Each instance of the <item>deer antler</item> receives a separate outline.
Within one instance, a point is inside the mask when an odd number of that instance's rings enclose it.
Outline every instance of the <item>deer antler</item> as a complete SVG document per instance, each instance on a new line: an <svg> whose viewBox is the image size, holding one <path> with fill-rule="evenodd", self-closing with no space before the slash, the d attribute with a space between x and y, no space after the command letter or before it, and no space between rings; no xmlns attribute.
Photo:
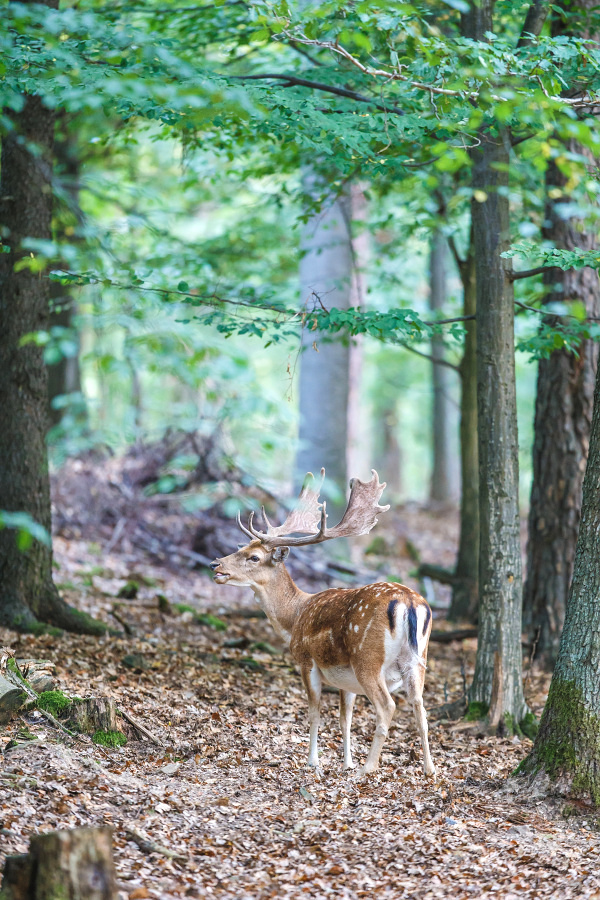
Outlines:
<svg viewBox="0 0 600 900"><path fill-rule="evenodd" d="M248 527L243 526L239 512L237 518L238 525L247 536L254 540L258 539L266 543L273 538L294 533L313 534L318 532L321 519L321 504L318 499L325 475L325 470L323 467L320 472L320 480L318 484L312 473L307 473L295 508L291 511L282 525L273 527L267 516L264 507L262 507L262 515L267 527L266 532L257 531L253 526L254 512L249 515Z"/></svg>
<svg viewBox="0 0 600 900"><path fill-rule="evenodd" d="M315 490L309 487L313 479L312 473L308 475L299 498L300 506L290 514L282 526L272 527L263 513L267 526L267 533L262 533L253 528L253 514L249 516L248 528L243 527L238 515L238 524L247 535L259 540L270 548L281 546L300 546L318 543L336 538L360 535L369 532L377 522L377 515L389 509L389 505L380 506L378 502L387 483L380 483L377 472L373 469L371 481L364 482L357 478L352 479L350 483L351 491L347 507L339 524L329 530L326 526L326 504L317 502L320 489ZM290 536L294 532L302 532L308 536L295 538ZM326 472L321 469L321 485ZM303 506L302 500L311 505Z"/></svg>

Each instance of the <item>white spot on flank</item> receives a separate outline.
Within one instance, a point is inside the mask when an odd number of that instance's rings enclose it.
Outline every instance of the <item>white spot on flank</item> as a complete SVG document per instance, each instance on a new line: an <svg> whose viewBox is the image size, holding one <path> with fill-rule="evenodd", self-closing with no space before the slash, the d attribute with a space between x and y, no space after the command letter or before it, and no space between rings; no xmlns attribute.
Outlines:
<svg viewBox="0 0 600 900"><path fill-rule="evenodd" d="M354 631L358 633L359 627L358 625L354 625Z"/></svg>

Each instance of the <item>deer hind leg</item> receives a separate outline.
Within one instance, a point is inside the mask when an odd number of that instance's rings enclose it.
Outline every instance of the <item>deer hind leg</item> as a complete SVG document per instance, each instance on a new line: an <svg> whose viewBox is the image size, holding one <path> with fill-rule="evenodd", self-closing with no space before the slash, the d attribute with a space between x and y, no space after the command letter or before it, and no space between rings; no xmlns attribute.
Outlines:
<svg viewBox="0 0 600 900"><path fill-rule="evenodd" d="M388 733L395 710L395 703L387 688L383 678L379 677L376 681L369 683L361 682L366 695L375 707L376 717L376 725L375 732L366 762L362 770L362 774L367 774L375 771L379 766L379 760L382 748Z"/></svg>
<svg viewBox="0 0 600 900"><path fill-rule="evenodd" d="M412 707L418 732L421 740L423 755L423 767L425 775L435 777L435 768L431 757L428 738L428 726L426 713L423 702L423 692L425 672L424 668L418 663L407 678L407 697Z"/></svg>
<svg viewBox="0 0 600 900"><path fill-rule="evenodd" d="M318 757L318 732L320 721L320 705L322 681L320 671L313 661L310 666L303 666L301 672L303 684L307 693L309 710L310 745L308 763L309 766L319 770Z"/></svg>
<svg viewBox="0 0 600 900"><path fill-rule="evenodd" d="M339 713L340 725L343 741L343 749L344 759L343 768L346 770L354 768L351 751L351 727L353 710L356 694L340 689L340 704Z"/></svg>

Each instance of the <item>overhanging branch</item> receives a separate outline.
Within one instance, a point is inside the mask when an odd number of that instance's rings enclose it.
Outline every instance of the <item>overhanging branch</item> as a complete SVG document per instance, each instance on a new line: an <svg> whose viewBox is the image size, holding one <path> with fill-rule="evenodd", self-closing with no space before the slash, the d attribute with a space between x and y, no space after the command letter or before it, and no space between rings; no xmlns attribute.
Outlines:
<svg viewBox="0 0 600 900"><path fill-rule="evenodd" d="M255 80L277 80L286 82L285 86L301 86L343 97L371 105L381 111L401 115L405 114L403 110L396 106L389 106L379 103L374 99L349 89L321 82L281 73L263 73L254 75L234 76L236 80L246 81Z"/></svg>

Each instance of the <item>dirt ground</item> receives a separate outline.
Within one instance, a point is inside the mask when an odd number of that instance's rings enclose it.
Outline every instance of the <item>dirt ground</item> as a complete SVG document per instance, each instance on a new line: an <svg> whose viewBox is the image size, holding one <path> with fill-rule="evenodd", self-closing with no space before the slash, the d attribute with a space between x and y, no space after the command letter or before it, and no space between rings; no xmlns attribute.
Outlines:
<svg viewBox="0 0 600 900"><path fill-rule="evenodd" d="M479 723L430 721L431 748L439 777L432 783L422 775L420 748L411 715L401 698L377 775L364 778L343 772L335 693L324 694L321 735L324 775L320 780L306 768L308 737L306 706L298 674L265 620L245 617L254 602L246 590L215 586L207 574L161 568L132 553L104 549L101 542L56 538L56 579L67 599L117 627L112 609L133 633L103 638L24 636L0 629L0 643L21 656L55 661L60 687L73 696L111 696L159 739L162 746L132 737L123 749L96 748L88 738L73 739L60 735L36 711L15 719L0 732L3 748L14 738L18 745L0 755L0 867L6 854L25 852L32 833L101 823L113 827L120 898L218 897L223 898L314 897L467 898L490 894L508 900L519 897L600 898L600 821L590 807L534 795L526 784L507 779L529 748L530 741L490 736ZM475 640L431 645L425 700L429 710L460 696L473 671ZM435 515L416 508L403 510L404 535L432 562L451 563L456 533L456 515ZM364 697L357 700L353 731L355 760L365 757L374 725L373 711ZM549 680L527 666L526 694L534 712L540 713ZM175 609L182 602L201 613L213 613L227 625L223 631L197 621L194 612ZM155 852L146 852L131 837L131 829L161 845ZM114 601L121 587L133 579L140 585L136 597ZM411 560L399 557L388 564L410 582ZM171 603L170 611L159 611L159 594ZM448 629L438 609L434 627ZM21 740L25 724L37 740Z"/></svg>

